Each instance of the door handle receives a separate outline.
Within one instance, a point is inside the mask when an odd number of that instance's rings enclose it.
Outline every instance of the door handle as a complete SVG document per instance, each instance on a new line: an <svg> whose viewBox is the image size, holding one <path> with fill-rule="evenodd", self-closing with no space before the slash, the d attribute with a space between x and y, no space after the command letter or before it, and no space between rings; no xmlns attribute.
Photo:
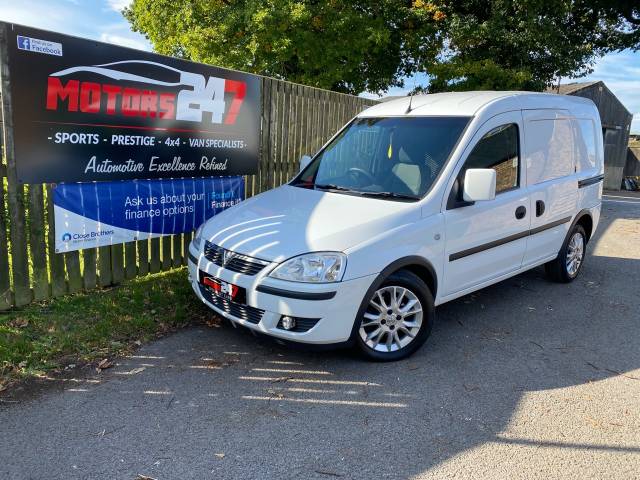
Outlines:
<svg viewBox="0 0 640 480"><path fill-rule="evenodd" d="M516 209L515 213L515 217L518 219L521 219L525 217L526 213L526 209L524 206L520 206Z"/></svg>
<svg viewBox="0 0 640 480"><path fill-rule="evenodd" d="M544 201L540 200L537 200L536 203L536 216L538 217L544 214L545 210L545 205Z"/></svg>

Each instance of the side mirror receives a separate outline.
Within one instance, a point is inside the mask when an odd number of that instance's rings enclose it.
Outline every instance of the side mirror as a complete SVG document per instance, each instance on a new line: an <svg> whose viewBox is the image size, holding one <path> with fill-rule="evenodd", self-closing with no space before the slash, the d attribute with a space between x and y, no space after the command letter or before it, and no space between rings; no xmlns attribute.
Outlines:
<svg viewBox="0 0 640 480"><path fill-rule="evenodd" d="M468 202L491 200L495 199L496 183L496 171L493 169L467 169L465 175L463 193L463 199Z"/></svg>
<svg viewBox="0 0 640 480"><path fill-rule="evenodd" d="M300 166L299 171L301 171L308 166L312 159L311 157L307 155L303 155L300 160Z"/></svg>

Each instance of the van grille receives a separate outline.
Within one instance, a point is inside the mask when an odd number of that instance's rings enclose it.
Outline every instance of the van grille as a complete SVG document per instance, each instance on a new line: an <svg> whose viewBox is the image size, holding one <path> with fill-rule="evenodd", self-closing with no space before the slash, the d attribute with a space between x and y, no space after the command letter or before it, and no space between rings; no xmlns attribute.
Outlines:
<svg viewBox="0 0 640 480"><path fill-rule="evenodd" d="M250 276L255 275L270 263L269 262L230 251L223 248L209 241L205 241L205 245L204 252L205 258L215 264L228 270Z"/></svg>
<svg viewBox="0 0 640 480"><path fill-rule="evenodd" d="M247 321L253 324L259 324L265 311L260 309L246 305L239 304L235 302L229 301L211 293L209 287L200 284L199 286L201 293L206 300L217 308L238 319Z"/></svg>

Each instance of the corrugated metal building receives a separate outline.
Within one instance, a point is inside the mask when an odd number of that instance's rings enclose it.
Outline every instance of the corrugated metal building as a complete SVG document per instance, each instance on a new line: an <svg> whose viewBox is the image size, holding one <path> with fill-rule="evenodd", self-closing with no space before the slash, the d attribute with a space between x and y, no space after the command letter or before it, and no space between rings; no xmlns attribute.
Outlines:
<svg viewBox="0 0 640 480"><path fill-rule="evenodd" d="M580 82L565 84L548 90L552 92L578 96L591 99L596 105L600 114L604 144L605 170L604 189L620 190L627 157L627 151L632 115L602 81L593 81L591 82Z"/></svg>
<svg viewBox="0 0 640 480"><path fill-rule="evenodd" d="M640 177L640 147L635 147L629 146L627 154L627 158L624 176Z"/></svg>
<svg viewBox="0 0 640 480"><path fill-rule="evenodd" d="M624 176L640 177L640 134L631 134L629 140L629 146L627 152L627 159L625 168L624 172Z"/></svg>

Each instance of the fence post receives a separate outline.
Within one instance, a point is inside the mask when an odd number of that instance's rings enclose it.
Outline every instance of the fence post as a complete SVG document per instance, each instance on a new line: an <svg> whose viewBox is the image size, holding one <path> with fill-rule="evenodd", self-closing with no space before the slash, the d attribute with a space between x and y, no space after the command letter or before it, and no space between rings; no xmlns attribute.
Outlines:
<svg viewBox="0 0 640 480"><path fill-rule="evenodd" d="M0 157L0 310L5 310L11 307L13 304L10 276L9 263L6 215L5 208L5 193L4 178L6 175L6 167L2 164L2 160Z"/></svg>
<svg viewBox="0 0 640 480"><path fill-rule="evenodd" d="M119 243L111 245L111 258L112 284L121 284L125 277L124 268L124 257L123 259L124 252L123 243Z"/></svg>
<svg viewBox="0 0 640 480"><path fill-rule="evenodd" d="M35 301L44 300L50 296L49 273L48 275L46 248L44 206L43 186L40 184L29 186L29 232L33 273L32 272L33 284L33 293Z"/></svg>
<svg viewBox="0 0 640 480"><path fill-rule="evenodd" d="M145 239L136 241L137 245L138 263L139 264L138 271L138 276L146 276L149 272L149 240L145 238Z"/></svg>
<svg viewBox="0 0 640 480"><path fill-rule="evenodd" d="M159 237L155 237L150 239L150 264L149 273L157 273L161 271L161 266L160 259L161 261L160 239Z"/></svg>
<svg viewBox="0 0 640 480"><path fill-rule="evenodd" d="M131 279L136 277L138 273L137 262L136 246L137 242L129 242L124 245L125 251L125 279Z"/></svg>
<svg viewBox="0 0 640 480"><path fill-rule="evenodd" d="M83 263L84 268L83 271L83 288L86 290L91 290L96 288L97 282L97 248L90 248L82 251Z"/></svg>
<svg viewBox="0 0 640 480"><path fill-rule="evenodd" d="M65 269L64 254L55 252L55 234L54 203L53 194L54 184L47 184L46 188L47 196L47 221L49 226L48 233L49 266L51 274L51 290L53 298L67 293L67 285L65 277Z"/></svg>
<svg viewBox="0 0 640 480"><path fill-rule="evenodd" d="M266 180L266 186L263 191L265 191L273 188L275 181L276 160L279 146L278 143L277 131L278 119L278 99L279 95L278 88L278 81L270 78L269 82L271 93L269 119L269 135L267 163Z"/></svg>
<svg viewBox="0 0 640 480"><path fill-rule="evenodd" d="M260 193L268 189L268 172L269 158L271 154L271 138L270 134L271 120L271 101L272 87L271 80L267 78L262 78L262 116L261 123L262 127L259 166L259 179L258 188L256 193Z"/></svg>
<svg viewBox="0 0 640 480"><path fill-rule="evenodd" d="M82 290L83 286L83 282L80 265L79 251L71 251L64 254L65 258L65 262L68 280L68 289L69 293L76 293Z"/></svg>
<svg viewBox="0 0 640 480"><path fill-rule="evenodd" d="M99 273L98 282L101 287L106 287L112 285L113 281L112 273L111 254L111 250L110 246L102 246L98 247L98 251Z"/></svg>
<svg viewBox="0 0 640 480"><path fill-rule="evenodd" d="M3 23L0 27L0 72L2 89L2 114L4 126L3 136L7 166L7 191L10 223L11 256L12 264L14 297L16 306L27 305L32 299L32 293L30 287L30 280L25 222L24 186L18 184L13 133L13 117L11 97L11 85L8 61L8 30L10 26Z"/></svg>

